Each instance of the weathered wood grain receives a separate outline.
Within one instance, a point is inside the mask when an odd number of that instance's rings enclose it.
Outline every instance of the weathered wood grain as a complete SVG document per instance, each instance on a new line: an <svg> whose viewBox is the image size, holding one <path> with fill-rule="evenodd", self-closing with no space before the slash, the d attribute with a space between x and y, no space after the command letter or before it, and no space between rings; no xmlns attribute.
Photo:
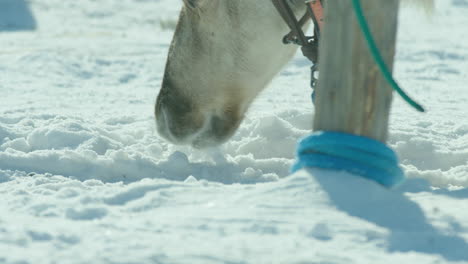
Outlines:
<svg viewBox="0 0 468 264"><path fill-rule="evenodd" d="M391 88L384 79L373 59L358 24L350 1L326 1L325 20L325 26L323 31L319 57L320 79L318 83L316 98L316 115L314 121L314 130L345 132L369 137L383 142L387 140L389 116L392 98L392 92ZM395 51L399 0L361 0L364 12L376 42L389 68L392 68Z"/></svg>

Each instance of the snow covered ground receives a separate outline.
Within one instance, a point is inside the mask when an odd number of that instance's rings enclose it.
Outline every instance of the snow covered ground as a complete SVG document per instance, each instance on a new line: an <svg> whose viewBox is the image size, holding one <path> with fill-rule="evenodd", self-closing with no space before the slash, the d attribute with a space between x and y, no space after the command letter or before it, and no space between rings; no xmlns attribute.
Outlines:
<svg viewBox="0 0 468 264"><path fill-rule="evenodd" d="M0 0L0 263L36 264L49 263L308 263L468 263L468 41L468 0L439 0L432 18L427 19L414 10L404 10L401 15L396 68L396 75L405 89L429 109L427 114L416 113L399 99L395 100L391 118L390 145L398 152L404 169L410 179L397 190L388 191L373 183L348 174L311 170L288 176L297 140L309 133L314 111L309 101L308 62L299 55L290 63L253 105L245 121L233 139L218 149L203 151L168 144L156 135L153 108L161 79L173 27L182 1L166 0L87 0L73 1L51 0Z"/></svg>

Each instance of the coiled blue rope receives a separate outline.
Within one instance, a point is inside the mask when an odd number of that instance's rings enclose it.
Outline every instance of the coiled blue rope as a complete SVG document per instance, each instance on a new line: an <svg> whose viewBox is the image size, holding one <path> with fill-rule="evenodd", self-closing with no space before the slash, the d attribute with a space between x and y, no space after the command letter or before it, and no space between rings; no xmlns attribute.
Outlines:
<svg viewBox="0 0 468 264"><path fill-rule="evenodd" d="M298 158L291 171L295 172L303 168L312 167L341 171L345 171L377 182L388 188L393 187L404 181L404 174L398 164L398 159L394 151L384 144L378 141L365 137L350 134L335 132L315 132L314 134L300 141L297 152Z"/></svg>

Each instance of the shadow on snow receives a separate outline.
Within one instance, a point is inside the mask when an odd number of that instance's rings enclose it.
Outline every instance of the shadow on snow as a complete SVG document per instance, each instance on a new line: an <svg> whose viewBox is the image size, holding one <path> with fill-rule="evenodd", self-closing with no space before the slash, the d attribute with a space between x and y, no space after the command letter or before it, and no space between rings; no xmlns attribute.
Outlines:
<svg viewBox="0 0 468 264"><path fill-rule="evenodd" d="M350 215L375 224L388 230L390 233L385 246L389 252L409 252L413 251L428 254L437 254L450 261L468 261L468 245L464 239L454 234L443 234L432 226L429 222L420 206L405 196L399 191L386 191L380 186L370 181L343 173L338 174L334 173L330 173L318 170L310 170L311 173L321 187L328 194L331 201L338 209L343 211Z"/></svg>
<svg viewBox="0 0 468 264"><path fill-rule="evenodd" d="M34 17L25 0L0 0L0 32L18 31L31 30L35 30L37 26L36 21Z"/></svg>

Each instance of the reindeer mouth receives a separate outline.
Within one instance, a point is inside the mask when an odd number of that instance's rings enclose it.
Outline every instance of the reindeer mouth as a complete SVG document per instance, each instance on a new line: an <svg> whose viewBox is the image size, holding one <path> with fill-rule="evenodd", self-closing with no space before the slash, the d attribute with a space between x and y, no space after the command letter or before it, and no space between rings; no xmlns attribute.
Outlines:
<svg viewBox="0 0 468 264"><path fill-rule="evenodd" d="M237 129L239 125L239 121L232 120L228 118L222 118L218 116L212 116L209 121L206 127L201 131L198 134L191 143L192 147L199 149L213 147L217 146L227 141L234 133Z"/></svg>
<svg viewBox="0 0 468 264"><path fill-rule="evenodd" d="M157 113L157 128L160 135L172 143L180 145L190 145L195 148L200 149L215 147L227 141L234 133L237 129L240 123L240 118L233 119L228 116L224 116L210 115L206 117L201 121L194 118L171 118L171 115L164 109L163 109ZM180 120L184 122L176 122Z"/></svg>

